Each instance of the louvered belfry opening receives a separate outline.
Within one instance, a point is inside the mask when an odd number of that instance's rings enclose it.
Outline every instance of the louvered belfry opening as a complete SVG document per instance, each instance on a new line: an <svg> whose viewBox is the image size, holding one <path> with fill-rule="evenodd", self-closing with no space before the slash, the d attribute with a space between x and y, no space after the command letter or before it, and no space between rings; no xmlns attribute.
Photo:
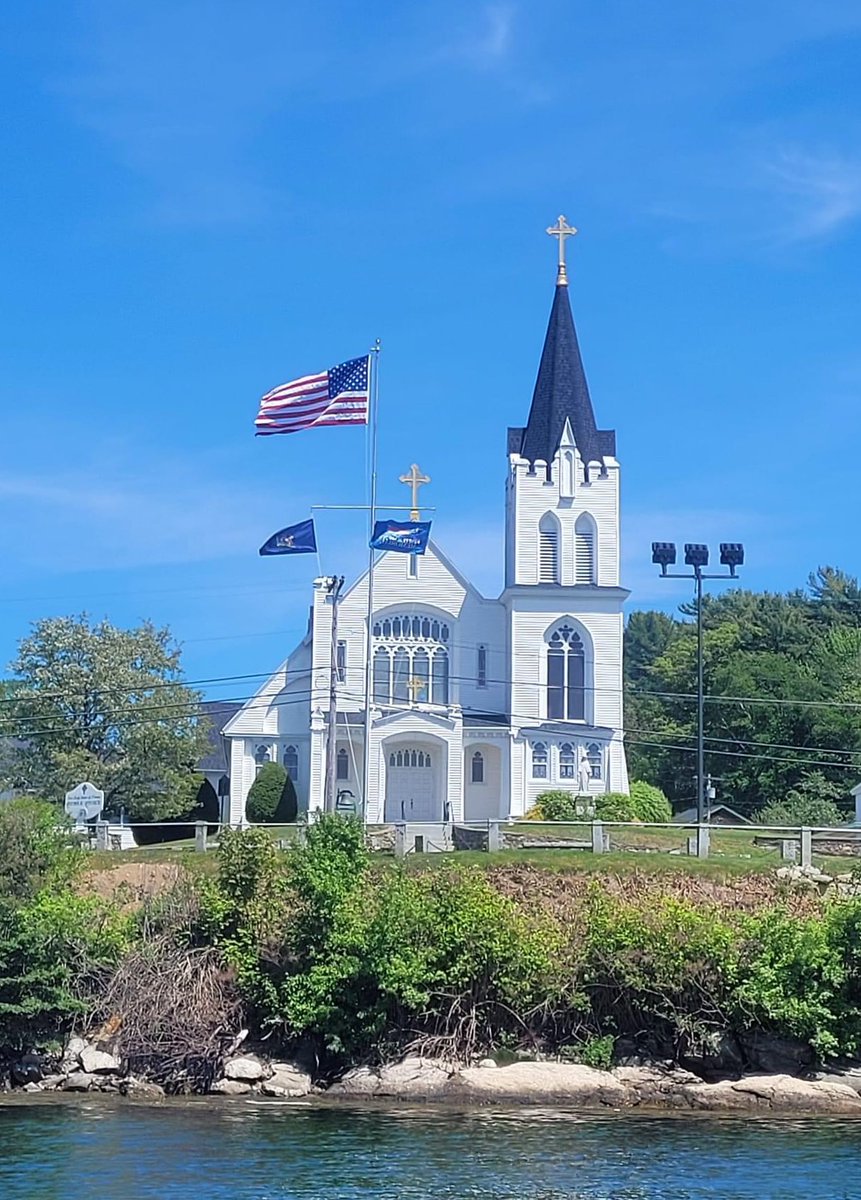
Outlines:
<svg viewBox="0 0 861 1200"><path fill-rule="evenodd" d="M542 519L539 526L539 583L559 583L559 531L557 522L550 514L546 514Z"/></svg>
<svg viewBox="0 0 861 1200"><path fill-rule="evenodd" d="M575 526L575 584L596 584L595 528L593 522L587 514L582 514L578 519Z"/></svg>

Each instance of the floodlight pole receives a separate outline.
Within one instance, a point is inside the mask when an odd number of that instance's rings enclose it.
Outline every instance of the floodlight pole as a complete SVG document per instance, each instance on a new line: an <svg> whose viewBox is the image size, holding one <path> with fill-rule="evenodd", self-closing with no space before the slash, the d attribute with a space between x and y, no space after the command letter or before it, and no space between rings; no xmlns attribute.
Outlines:
<svg viewBox="0 0 861 1200"><path fill-rule="evenodd" d="M705 802L706 782L704 762L704 650L703 627L703 579L737 579L735 566L729 565L727 574L715 574L705 573L700 565L693 565L691 574L668 572L665 563L661 565L661 578L694 579L696 591L697 627L697 824L702 825L705 821Z"/></svg>

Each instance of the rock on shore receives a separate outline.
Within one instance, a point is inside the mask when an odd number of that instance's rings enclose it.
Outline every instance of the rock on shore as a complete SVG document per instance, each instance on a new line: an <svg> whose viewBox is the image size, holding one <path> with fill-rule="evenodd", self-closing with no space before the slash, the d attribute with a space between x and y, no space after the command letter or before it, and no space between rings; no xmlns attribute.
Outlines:
<svg viewBox="0 0 861 1200"><path fill-rule="evenodd" d="M493 1069L486 1066L458 1068L444 1062L419 1058L408 1058L399 1063L373 1070L366 1067L354 1069L328 1089L327 1095L348 1099L366 1098L439 1101L505 1105L511 1103L561 1103L588 1108L654 1108L724 1112L837 1113L861 1115L861 1096L853 1087L832 1078L806 1080L787 1075L753 1075L709 1084L690 1072L670 1066L622 1067L607 1072L580 1065L551 1062L521 1062Z"/></svg>

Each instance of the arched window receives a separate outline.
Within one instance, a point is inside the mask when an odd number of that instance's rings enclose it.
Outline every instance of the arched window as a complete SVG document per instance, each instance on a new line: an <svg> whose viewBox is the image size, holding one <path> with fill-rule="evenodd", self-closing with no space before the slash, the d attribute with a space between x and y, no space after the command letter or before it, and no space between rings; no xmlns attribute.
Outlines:
<svg viewBox="0 0 861 1200"><path fill-rule="evenodd" d="M574 747L568 743L560 745L559 758L559 769L560 778L565 779L571 779L575 778L576 770L576 765Z"/></svg>
<svg viewBox="0 0 861 1200"><path fill-rule="evenodd" d="M448 654L445 647L449 640L450 632L448 625L436 618L414 614L402 614L374 621L373 637L384 644L376 646L373 658L373 695L376 702L382 704L431 703L448 704L449 676Z"/></svg>
<svg viewBox="0 0 861 1200"><path fill-rule="evenodd" d="M602 779L602 754L601 747L594 743L587 746L587 756L592 779Z"/></svg>
<svg viewBox="0 0 861 1200"><path fill-rule="evenodd" d="M349 759L347 750L344 747L338 750L336 758L336 778L339 780L345 780L349 779Z"/></svg>
<svg viewBox="0 0 861 1200"><path fill-rule="evenodd" d="M547 717L552 720L585 720L585 650L582 640L574 628L566 623L555 629L548 640L547 681Z"/></svg>
<svg viewBox="0 0 861 1200"><path fill-rule="evenodd" d="M596 566L596 546L595 525L591 516L587 513L583 513L578 518L575 525L575 584L593 584L597 583Z"/></svg>
<svg viewBox="0 0 861 1200"><path fill-rule="evenodd" d="M482 753L477 751L472 755L471 766L471 783L484 783L484 759Z"/></svg>
<svg viewBox="0 0 861 1200"><path fill-rule="evenodd" d="M288 776L294 782L298 781L299 767L298 752L296 746L290 745L284 749L282 757L282 762Z"/></svg>
<svg viewBox="0 0 861 1200"><path fill-rule="evenodd" d="M260 744L256 746L254 755L255 761L258 765L262 765L271 760L271 747L267 744Z"/></svg>
<svg viewBox="0 0 861 1200"><path fill-rule="evenodd" d="M546 513L541 519L539 526L538 550L539 556L539 582L555 584L559 582L559 529L558 522L552 513Z"/></svg>
<svg viewBox="0 0 861 1200"><path fill-rule="evenodd" d="M547 749L545 744L540 742L534 744L532 748L532 777L536 779L547 779Z"/></svg>

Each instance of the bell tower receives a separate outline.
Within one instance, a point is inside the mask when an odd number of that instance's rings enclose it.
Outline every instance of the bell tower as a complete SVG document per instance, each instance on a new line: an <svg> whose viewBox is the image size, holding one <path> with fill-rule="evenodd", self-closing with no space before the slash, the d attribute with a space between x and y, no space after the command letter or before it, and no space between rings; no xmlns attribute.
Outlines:
<svg viewBox="0 0 861 1200"><path fill-rule="evenodd" d="M532 727L550 721L572 724L572 735L593 730L591 746L602 742L606 747L606 766L601 773L602 787L612 780L612 790L628 790L622 742L622 606L629 593L620 586L619 462L616 458L615 432L597 426L571 310L565 242L577 232L562 215L547 231L559 244L555 292L526 427L508 429L508 470L506 486L506 550L504 603L508 607L512 726ZM568 646L576 636L583 662L577 665L578 694L560 696L551 676L558 666L547 655L560 629L567 629ZM566 666L559 687L570 690Z"/></svg>

